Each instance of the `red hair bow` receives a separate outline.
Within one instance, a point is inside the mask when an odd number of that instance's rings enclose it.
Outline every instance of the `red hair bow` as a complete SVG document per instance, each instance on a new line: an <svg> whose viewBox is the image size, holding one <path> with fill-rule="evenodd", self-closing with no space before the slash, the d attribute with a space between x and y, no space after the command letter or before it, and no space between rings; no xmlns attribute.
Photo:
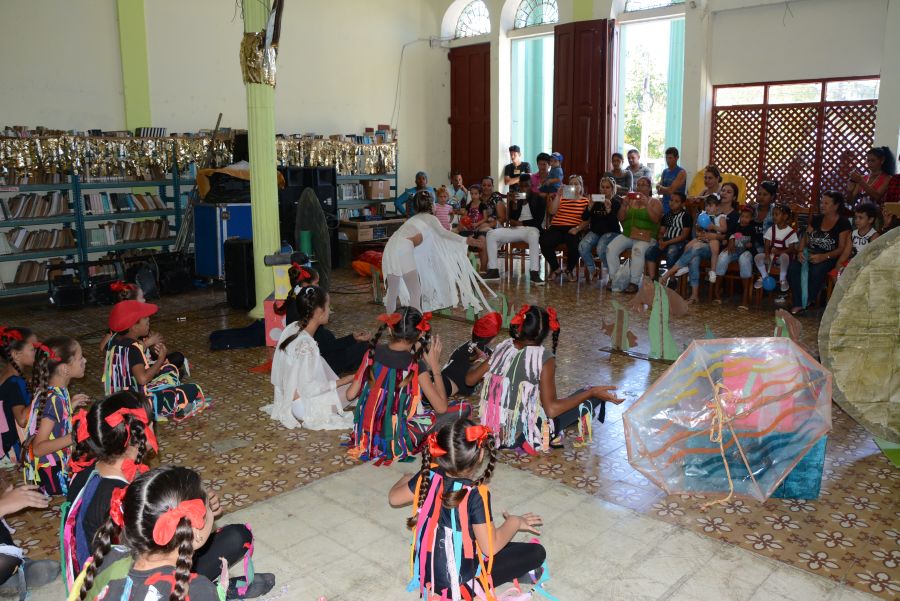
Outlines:
<svg viewBox="0 0 900 601"><path fill-rule="evenodd" d="M0 339L6 340L10 340L21 341L23 337L20 331L12 328L0 327Z"/></svg>
<svg viewBox="0 0 900 601"><path fill-rule="evenodd" d="M124 528L123 500L127 490L127 485L126 487L116 488L112 493L110 504L110 518L113 523L120 528Z"/></svg>
<svg viewBox="0 0 900 601"><path fill-rule="evenodd" d="M44 344L36 341L33 345L35 349L43 352L47 355L49 359L55 361L59 361L60 359L56 353L50 348Z"/></svg>
<svg viewBox="0 0 900 601"><path fill-rule="evenodd" d="M306 280L311 278L311 274L302 266L296 262L292 262L291 265L297 273L298 282L300 280Z"/></svg>
<svg viewBox="0 0 900 601"><path fill-rule="evenodd" d="M468 426L465 431L467 442L477 442L479 446L483 445L490 433L490 429L482 425L476 425L472 426Z"/></svg>
<svg viewBox="0 0 900 601"><path fill-rule="evenodd" d="M557 332L560 330L560 326L556 310L552 307L548 306L546 310L548 314L549 318L549 326L552 331Z"/></svg>
<svg viewBox="0 0 900 601"><path fill-rule="evenodd" d="M432 317L432 312L427 312L422 315L422 318L415 328L424 333L430 331L431 327L429 323Z"/></svg>
<svg viewBox="0 0 900 601"><path fill-rule="evenodd" d="M88 429L87 416L87 410L81 407L72 418L73 424L76 424L76 442L80 443L88 439L90 436Z"/></svg>
<svg viewBox="0 0 900 601"><path fill-rule="evenodd" d="M110 286L110 290L114 292L121 292L134 290L136 288L135 285L123 282L124 281L114 281Z"/></svg>
<svg viewBox="0 0 900 601"><path fill-rule="evenodd" d="M182 518L186 518L191 526L198 529L203 528L205 524L207 511L206 504L202 499L195 499L180 502L177 506L166 511L159 517L153 529L153 541L160 546L165 546L170 543Z"/></svg>
<svg viewBox="0 0 900 601"><path fill-rule="evenodd" d="M121 470L126 479L130 482L134 480L135 477L138 473L143 474L150 470L146 465L137 463L132 459L129 458L124 460L121 466Z"/></svg>
<svg viewBox="0 0 900 601"><path fill-rule="evenodd" d="M526 304L521 307L519 311L510 321L511 325L521 326L523 324L525 315L530 311L531 306Z"/></svg>
<svg viewBox="0 0 900 601"><path fill-rule="evenodd" d="M435 432L433 432L427 436L427 441L429 452L432 457L439 457L447 454L447 451L441 447L437 441L437 437Z"/></svg>
<svg viewBox="0 0 900 601"><path fill-rule="evenodd" d="M76 459L73 457L69 459L68 465L69 469L72 474L76 474L82 471L87 468L91 467L97 461L93 458L81 459Z"/></svg>
<svg viewBox="0 0 900 601"><path fill-rule="evenodd" d="M400 314L396 313L392 313L390 314L382 314L378 316L377 320L383 322L388 326L392 328L399 322L401 318Z"/></svg>
<svg viewBox="0 0 900 601"><path fill-rule="evenodd" d="M133 416L136 420L148 427L149 421L145 410L138 408L121 408L104 418L106 422L112 429L125 422L125 417L129 415ZM145 428L145 434L147 442L155 451L158 451L158 443L152 428ZM131 433L129 424L125 423L126 431L126 447L130 442Z"/></svg>

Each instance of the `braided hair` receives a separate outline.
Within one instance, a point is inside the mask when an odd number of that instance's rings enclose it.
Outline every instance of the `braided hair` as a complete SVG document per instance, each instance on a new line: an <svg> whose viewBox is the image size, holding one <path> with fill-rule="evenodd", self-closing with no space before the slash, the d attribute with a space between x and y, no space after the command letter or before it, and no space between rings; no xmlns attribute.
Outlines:
<svg viewBox="0 0 900 601"><path fill-rule="evenodd" d="M26 383L29 392L33 392L33 383L26 380L22 367L13 357L13 352L20 352L31 346L36 339L35 335L30 329L23 327L10 327L4 329L7 334L15 333L19 336L0 336L0 358L12 368Z"/></svg>
<svg viewBox="0 0 900 601"><path fill-rule="evenodd" d="M165 554L178 550L178 558L175 566L174 585L168 601L185 601L188 595L194 549L193 542L194 535L191 521L184 517L179 521L172 539L166 545L159 545L154 541L153 530L160 517L168 510L177 506L184 501L200 499L206 502L207 498L201 484L200 476L191 469L173 466L164 466L139 476L129 485L122 501L123 527L117 526L111 518L98 530L92 544L93 560L85 569L85 577L79 593L79 600L86 600L105 557L109 552L114 539L121 536L122 543L138 555Z"/></svg>
<svg viewBox="0 0 900 601"><path fill-rule="evenodd" d="M511 324L509 328L509 335L514 341L522 343L531 343L535 345L541 345L551 331L550 316L546 309L532 304L529 309L523 314L523 320L521 325ZM552 330L552 353L556 355L560 330Z"/></svg>
<svg viewBox="0 0 900 601"><path fill-rule="evenodd" d="M432 463L436 463L449 477L467 477L475 472L484 458L481 453L482 449L486 450L487 462L480 476L473 481L470 488L462 488L456 491L444 491L441 501L443 507L449 509L458 507L470 490L489 482L493 474L497 460L497 451L494 436L489 434L484 443L477 441L469 441L466 436L466 428L478 425L468 417L449 422L435 432L436 441L439 447L446 450L446 454L439 456L431 456L427 443L423 449L420 473L419 496L416 501L418 509L423 506L431 484ZM407 526L411 529L415 527L418 521L418 511L407 520Z"/></svg>
<svg viewBox="0 0 900 601"><path fill-rule="evenodd" d="M43 345L52 352L52 355L42 348L36 349L35 361L33 368L33 386L35 396L32 403L32 410L36 412L36 429L39 425L47 402L49 382L59 367L70 362L77 352L80 344L73 338L66 336L56 336L46 340Z"/></svg>
<svg viewBox="0 0 900 601"><path fill-rule="evenodd" d="M284 301L274 304L273 309L277 315L286 315L291 304L294 303L299 292L302 288L310 286L318 286L319 280L319 273L314 267L303 267L299 269L292 264L288 271L288 277L291 284L291 287Z"/></svg>
<svg viewBox="0 0 900 601"><path fill-rule="evenodd" d="M399 316L399 321L390 328L390 336L392 340L398 340L413 343L413 358L410 365L417 365L422 357L429 347L431 339L430 330L423 333L417 327L423 319L423 313L414 307L403 306L398 308L396 312ZM374 361L375 350L382 335L389 326L383 322L369 341L368 357L370 362Z"/></svg>
<svg viewBox="0 0 900 601"><path fill-rule="evenodd" d="M296 295L294 301L297 312L299 328L298 332L285 339L277 348L283 351L299 336L299 331L305 329L314 315L316 310L323 309L327 306L329 297L325 290L317 286L310 285L301 288Z"/></svg>
<svg viewBox="0 0 900 601"><path fill-rule="evenodd" d="M100 461L112 462L122 456L131 445L137 447L137 454L134 463L142 466L146 454L148 443L147 431L154 417L151 404L142 394L129 390L123 390L92 404L84 415L76 414L76 418L85 420L88 438L77 442L72 454L72 460L81 463ZM105 419L121 409L142 409L146 411L148 425L133 415L125 414L122 422L113 427Z"/></svg>

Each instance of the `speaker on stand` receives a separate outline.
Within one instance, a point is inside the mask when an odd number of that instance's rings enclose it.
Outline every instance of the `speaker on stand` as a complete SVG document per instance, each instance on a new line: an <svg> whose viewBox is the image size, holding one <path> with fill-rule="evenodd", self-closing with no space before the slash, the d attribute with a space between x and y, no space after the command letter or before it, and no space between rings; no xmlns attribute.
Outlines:
<svg viewBox="0 0 900 601"><path fill-rule="evenodd" d="M237 309L249 310L256 306L252 240L243 239L229 239L224 242L224 263L226 294L227 302L230 307Z"/></svg>

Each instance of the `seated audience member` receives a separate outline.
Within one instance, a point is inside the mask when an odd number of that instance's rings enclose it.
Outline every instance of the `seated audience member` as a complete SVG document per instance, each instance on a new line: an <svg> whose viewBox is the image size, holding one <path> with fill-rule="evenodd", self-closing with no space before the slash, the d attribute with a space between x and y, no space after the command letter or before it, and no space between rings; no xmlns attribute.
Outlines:
<svg viewBox="0 0 900 601"><path fill-rule="evenodd" d="M627 168L632 174L632 178L635 183L637 181L642 177L653 179L653 171L648 167L641 163L639 150L631 149L626 154L627 161L628 165Z"/></svg>
<svg viewBox="0 0 900 601"><path fill-rule="evenodd" d="M854 209L854 228L851 234L850 259L863 251L872 242L880 236L875 228L874 224L877 214L877 207L872 203L860 203Z"/></svg>
<svg viewBox="0 0 900 601"><path fill-rule="evenodd" d="M481 185L475 184L470 189L471 200L463 210L463 215L460 225L459 233L467 237L467 242L470 247L478 249L481 271L487 271L487 255L485 239L486 234L496 225L496 208L490 203L483 200L481 194Z"/></svg>
<svg viewBox="0 0 900 601"><path fill-rule="evenodd" d="M563 155L558 152L551 153L550 170L545 186L554 186L557 188L553 192L558 191L562 185L564 180L564 172L562 167Z"/></svg>
<svg viewBox="0 0 900 601"><path fill-rule="evenodd" d="M448 230L452 230L451 223L454 212L454 208L450 203L450 191L443 186L437 190L436 202L433 207L433 213L438 219L444 229Z"/></svg>
<svg viewBox="0 0 900 601"><path fill-rule="evenodd" d="M572 175L568 184L550 199L547 210L552 219L548 228L542 233L540 241L542 253L551 271L549 279L554 281L560 274L560 266L556 256L556 247L563 242L566 246L568 259L566 270L569 281L578 281L577 271L579 234L581 225L588 217L589 201L583 196L583 184L580 176Z"/></svg>
<svg viewBox="0 0 900 601"><path fill-rule="evenodd" d="M617 194L623 195L634 190L634 181L632 172L623 168L624 158L621 153L615 152L611 158L612 169L604 173L602 177L611 177L616 181L617 189Z"/></svg>
<svg viewBox="0 0 900 601"><path fill-rule="evenodd" d="M704 170L704 189L698 197L689 197L688 201L692 200L699 201L712 194L721 194L722 182L721 172L717 166L710 164Z"/></svg>
<svg viewBox="0 0 900 601"><path fill-rule="evenodd" d="M866 156L866 164L869 172L867 176L855 170L849 175L850 180L847 187L847 203L852 207L859 203L870 202L877 206L881 206L891 178L896 172L896 161L892 152L887 146L870 148Z"/></svg>
<svg viewBox="0 0 900 601"><path fill-rule="evenodd" d="M675 147L670 147L666 149L665 156L667 167L664 169L660 179L660 183L656 186L657 192L662 195L662 201L664 212L668 212L672 193L676 191L686 195L686 173L684 169L677 164L679 157L679 150Z"/></svg>
<svg viewBox="0 0 900 601"><path fill-rule="evenodd" d="M588 219L579 227L580 231L588 230L579 243L579 253L588 269L590 279L601 279L604 266L608 274L609 269L607 264L606 251L609 243L621 233L621 227L617 217L620 208L622 204L622 198L615 194L616 187L615 180L611 178L605 177L600 180L600 198L591 203ZM595 249L602 266L597 270L592 253Z"/></svg>
<svg viewBox="0 0 900 601"><path fill-rule="evenodd" d="M737 308L744 311L749 310L752 287L753 262L756 246L757 228L753 220L753 207L744 204L738 212L738 223L727 229L727 240L723 241L724 249L719 256L715 268L718 280L713 284L714 298L714 303L721 304L722 277L727 273L728 265L736 260L739 264L740 275L743 285L743 293L742 302Z"/></svg>
<svg viewBox="0 0 900 601"><path fill-rule="evenodd" d="M513 145L509 147L510 163L504 167L504 184L508 186L513 185L517 185L519 181L519 176L523 173L531 173L531 167L529 163L521 161L521 148L517 145Z"/></svg>
<svg viewBox="0 0 900 601"><path fill-rule="evenodd" d="M549 194L555 193L555 191L558 186L554 187L547 184L547 182L550 178L550 171L551 155L542 152L537 156L536 160L538 171L532 175L531 180L532 191L541 195L546 201Z"/></svg>
<svg viewBox="0 0 900 601"><path fill-rule="evenodd" d="M719 275L723 275L727 269L727 263L721 266L721 274L719 270L720 265L719 260L720 252L727 243L729 236L735 232L740 219L740 212L738 208L738 188L736 184L727 181L720 187L720 200L718 212L717 227L718 236L710 240L711 256L711 267L708 274L709 283L715 283ZM752 257L746 260L743 266L747 278L752 277ZM733 256L728 261L737 260Z"/></svg>
<svg viewBox="0 0 900 601"><path fill-rule="evenodd" d="M786 293L789 289L788 278L788 271L792 255L796 254L796 249L799 239L796 231L791 225L792 212L789 206L785 204L777 203L772 211L774 222L763 231L764 251L756 255L755 260L760 276L754 284L754 288L759 289L763 287L764 279L769 276L773 265L777 262L779 266L780 290Z"/></svg>
<svg viewBox="0 0 900 601"><path fill-rule="evenodd" d="M648 178L642 178L638 183L636 192L628 193L625 201L619 211L618 217L623 226L623 233L614 239L607 248L607 261L609 269L609 283L607 287L617 292L633 293L638 291L644 271L645 253L654 244L659 233L659 226L662 216L662 203L657 199L652 197L652 181ZM613 285L616 273L621 267L620 261L621 253L631 248L629 284L623 290Z"/></svg>
<svg viewBox="0 0 900 601"><path fill-rule="evenodd" d="M674 276L679 277L688 272L691 293L687 303L692 304L699 301L700 272L700 263L702 259L711 259L710 241L723 235L718 232L716 219L720 198L714 193L705 198L705 212L709 219L703 219L703 212L698 217L694 225L694 237L686 246L684 252L674 265L670 265L659 281L663 285L667 285L670 278ZM705 226L701 226L701 222L708 222Z"/></svg>
<svg viewBox="0 0 900 601"><path fill-rule="evenodd" d="M458 210L465 206L468 201L468 189L464 186L462 174L458 171L454 171L451 175L451 186L450 203L454 210Z"/></svg>
<svg viewBox="0 0 900 601"><path fill-rule="evenodd" d="M673 266L681 256L690 237L693 225L693 218L684 208L685 197L683 192L673 191L671 195L670 206L670 211L664 214L660 223L659 236L657 245L650 247L646 254L646 261L647 273L651 279L656 279L661 255L665 253L667 267Z"/></svg>
<svg viewBox="0 0 900 601"><path fill-rule="evenodd" d="M518 186L512 186L502 213L498 210L499 226L487 232L486 241L488 260L488 270L484 277L487 281L499 279L498 260L498 246L513 242L525 242L529 244L530 278L533 284L544 284L540 272L540 238L546 210L546 202L543 197L531 190L531 175L522 173Z"/></svg>
<svg viewBox="0 0 900 601"><path fill-rule="evenodd" d="M836 191L826 191L823 195L820 205L822 213L813 217L799 245L797 262L792 262L789 267L789 282L793 301L792 314L800 313L811 303L816 301L824 285L828 272L834 269L839 258L844 254L851 243L850 236L852 228L848 220L839 214L844 201L843 195ZM808 275L806 286L803 286L803 263L807 263Z"/></svg>
<svg viewBox="0 0 900 601"><path fill-rule="evenodd" d="M424 190L429 192L432 198L436 198L436 190L432 187L428 186L428 176L426 172L420 170L415 177L415 186L408 188L399 196L394 201L395 210L398 215L407 216L412 216L414 213L414 204L412 201L417 193Z"/></svg>

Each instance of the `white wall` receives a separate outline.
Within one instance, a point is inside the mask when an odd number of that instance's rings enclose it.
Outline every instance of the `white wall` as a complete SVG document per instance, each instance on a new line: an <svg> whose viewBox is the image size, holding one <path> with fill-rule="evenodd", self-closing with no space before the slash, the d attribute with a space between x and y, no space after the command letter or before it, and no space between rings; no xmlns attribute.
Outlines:
<svg viewBox="0 0 900 601"><path fill-rule="evenodd" d="M83 0L76 2L61 0L3 0L0 4L0 72L3 82L0 86L0 126L10 125L45 126L62 129L118 129L124 127L124 105L115 0Z"/></svg>
<svg viewBox="0 0 900 601"><path fill-rule="evenodd" d="M786 7L785 3L751 7L712 13L710 56L710 80L713 85L740 83L878 74L881 67L887 0L794 0ZM692 58L686 55L686 63Z"/></svg>

